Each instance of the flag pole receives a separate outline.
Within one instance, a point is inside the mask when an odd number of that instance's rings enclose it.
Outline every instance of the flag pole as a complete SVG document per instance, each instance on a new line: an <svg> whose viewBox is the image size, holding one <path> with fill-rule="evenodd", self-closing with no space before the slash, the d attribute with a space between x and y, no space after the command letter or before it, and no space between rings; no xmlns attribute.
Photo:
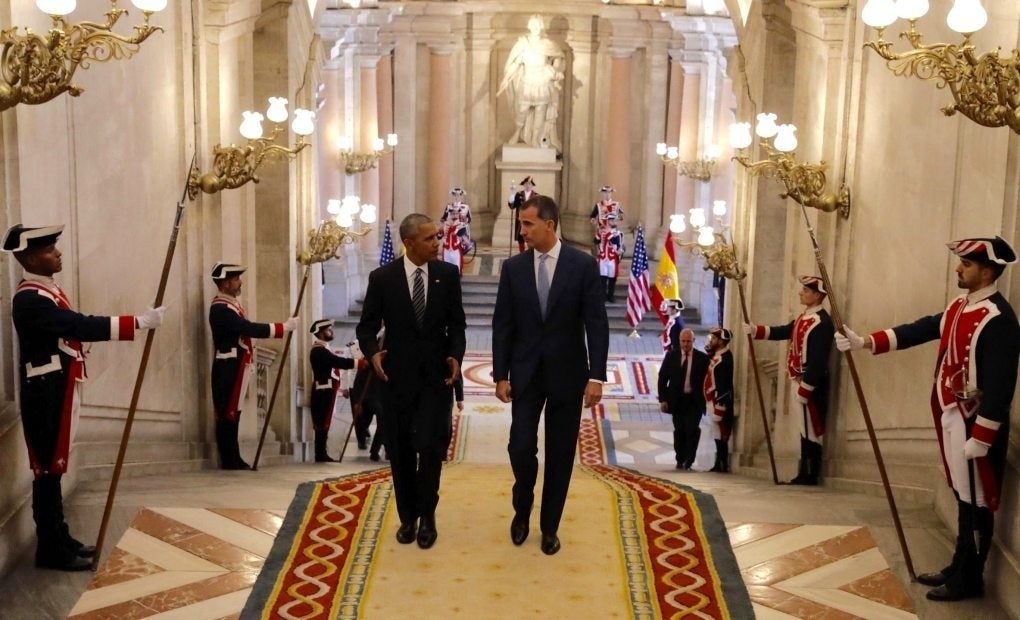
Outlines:
<svg viewBox="0 0 1020 620"><path fill-rule="evenodd" d="M858 372L851 351L847 350L844 354L865 423L895 527L898 539L905 561L907 570L912 581L916 581L916 576L886 469ZM814 250L815 260L828 295L833 322L836 329L846 336L846 329L841 317L833 288L811 223L804 205L799 202L806 227Z"/></svg>
<svg viewBox="0 0 1020 620"><path fill-rule="evenodd" d="M148 329L146 336L143 351L136 378L117 456L115 463L93 556L92 569L98 568L120 477L133 424L137 409L155 334L155 329ZM191 174L196 169L197 157L196 152L190 164L184 191L180 200L176 206L176 212L169 240L163 268L153 307L156 308L162 305L174 256L181 223L183 217Z"/></svg>

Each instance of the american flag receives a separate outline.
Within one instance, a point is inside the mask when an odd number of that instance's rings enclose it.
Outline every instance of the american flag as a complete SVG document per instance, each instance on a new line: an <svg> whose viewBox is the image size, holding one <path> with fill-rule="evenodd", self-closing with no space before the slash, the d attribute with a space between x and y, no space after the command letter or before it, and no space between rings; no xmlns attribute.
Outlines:
<svg viewBox="0 0 1020 620"><path fill-rule="evenodd" d="M385 225L385 231L380 256L380 266L383 266L394 260L395 256L390 224L390 220L387 219Z"/></svg>
<svg viewBox="0 0 1020 620"><path fill-rule="evenodd" d="M627 308L627 318L630 325L635 328L642 319L644 311L652 309L651 300L649 296L648 259L643 228L639 225L637 229L628 289Z"/></svg>

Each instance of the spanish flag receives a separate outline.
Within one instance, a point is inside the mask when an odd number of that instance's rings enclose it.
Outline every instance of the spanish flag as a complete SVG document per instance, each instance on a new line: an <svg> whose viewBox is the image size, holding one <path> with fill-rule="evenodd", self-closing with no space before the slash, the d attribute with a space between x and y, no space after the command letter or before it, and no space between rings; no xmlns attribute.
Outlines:
<svg viewBox="0 0 1020 620"><path fill-rule="evenodd" d="M650 294L653 306L664 326L668 320L668 316L660 309L664 299L680 299L678 280L675 261L675 245L672 238L672 231L667 231L664 250L660 257L654 280L650 287Z"/></svg>

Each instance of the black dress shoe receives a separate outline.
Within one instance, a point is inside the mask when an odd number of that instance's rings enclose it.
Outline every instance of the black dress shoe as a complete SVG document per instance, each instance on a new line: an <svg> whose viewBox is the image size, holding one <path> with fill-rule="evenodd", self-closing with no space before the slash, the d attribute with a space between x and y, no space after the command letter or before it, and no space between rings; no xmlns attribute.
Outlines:
<svg viewBox="0 0 1020 620"><path fill-rule="evenodd" d="M542 534L541 548L542 552L547 555L552 555L558 552L561 547L560 542L557 535L553 534L546 534Z"/></svg>
<svg viewBox="0 0 1020 620"><path fill-rule="evenodd" d="M376 453L377 454L370 454L369 459L370 457L370 461L377 462L381 461L380 460L380 456Z"/></svg>
<svg viewBox="0 0 1020 620"><path fill-rule="evenodd" d="M923 573L917 576L917 582L923 585L931 587L936 587L944 585L948 578L944 571L936 571L938 572Z"/></svg>
<svg viewBox="0 0 1020 620"><path fill-rule="evenodd" d="M980 598L984 594L982 586L965 587L951 586L947 583L934 588L926 593L926 598L933 601L948 602L958 601L973 598Z"/></svg>
<svg viewBox="0 0 1020 620"><path fill-rule="evenodd" d="M437 538L437 531L435 525L435 521L434 517L421 517L417 533L417 543L420 548L425 549L431 548L434 544Z"/></svg>
<svg viewBox="0 0 1020 620"><path fill-rule="evenodd" d="M357 441L358 449L364 450L369 448L366 440L365 439L361 439Z"/></svg>
<svg viewBox="0 0 1020 620"><path fill-rule="evenodd" d="M410 544L415 540L416 532L416 525L414 521L401 524L397 531L396 538L399 544Z"/></svg>
<svg viewBox="0 0 1020 620"><path fill-rule="evenodd" d="M92 569L92 561L89 559L72 555L53 558L43 558L37 557L35 563L37 568L51 569L72 572L78 572Z"/></svg>
<svg viewBox="0 0 1020 620"><path fill-rule="evenodd" d="M80 558L91 558L95 556L96 548L95 546L87 545L82 545L74 550L75 555Z"/></svg>
<svg viewBox="0 0 1020 620"><path fill-rule="evenodd" d="M514 545L520 546L525 542L528 537L530 529L529 524L529 517L522 515L515 515L511 523L510 531L511 539Z"/></svg>

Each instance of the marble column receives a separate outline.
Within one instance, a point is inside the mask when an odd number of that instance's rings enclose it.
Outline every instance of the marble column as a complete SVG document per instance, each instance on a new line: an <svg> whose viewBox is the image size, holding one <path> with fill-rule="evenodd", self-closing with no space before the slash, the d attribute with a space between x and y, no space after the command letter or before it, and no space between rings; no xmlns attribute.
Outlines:
<svg viewBox="0 0 1020 620"><path fill-rule="evenodd" d="M610 49L611 63L609 91L608 138L606 182L615 188L615 199L623 204L625 209L632 204L630 198L631 136L630 101L631 85L631 66L633 49Z"/></svg>
<svg viewBox="0 0 1020 620"><path fill-rule="evenodd" d="M386 53L380 57L377 67L376 80L377 86L378 126L379 136L384 139L389 134L394 132L393 107L393 81L392 58L390 54ZM393 219L393 191L394 169L392 155L381 158L378 165L379 189L378 203L379 213L379 221L378 226L381 231L386 219Z"/></svg>
<svg viewBox="0 0 1020 620"><path fill-rule="evenodd" d="M394 178L400 181L393 184L393 208L392 219L398 223L405 216L416 211L418 203L418 192L416 166L418 149L417 136L416 108L418 97L417 39L411 34L401 34L396 37L393 58L394 87L393 100L394 129L400 138L401 145L393 153ZM395 250L399 251L400 247L399 239L395 239Z"/></svg>
<svg viewBox="0 0 1020 620"><path fill-rule="evenodd" d="M683 69L678 57L678 52L670 51L669 86L665 143L670 146L678 145L679 140L682 105L684 76ZM677 213L676 207L677 197L677 170L671 166L667 166L664 177L661 216L659 222L648 222L649 227L655 224L668 225L670 215Z"/></svg>
<svg viewBox="0 0 1020 620"><path fill-rule="evenodd" d="M448 46L430 46L429 65L430 69L429 84L429 111L427 181L427 214L438 219L447 200L450 184L450 172L452 141L451 125L453 110L453 103L451 99L451 60L452 48Z"/></svg>
<svg viewBox="0 0 1020 620"><path fill-rule="evenodd" d="M371 152L374 140L380 137L378 118L378 92L377 65L380 57L372 54L358 56L359 100L359 110L358 129L360 146L357 150L364 152ZM361 204L379 205L380 191L380 171L377 166L360 174L358 181ZM372 226L371 231L361 239L360 247L370 255L378 251L378 227ZM355 229L362 224L355 217Z"/></svg>

